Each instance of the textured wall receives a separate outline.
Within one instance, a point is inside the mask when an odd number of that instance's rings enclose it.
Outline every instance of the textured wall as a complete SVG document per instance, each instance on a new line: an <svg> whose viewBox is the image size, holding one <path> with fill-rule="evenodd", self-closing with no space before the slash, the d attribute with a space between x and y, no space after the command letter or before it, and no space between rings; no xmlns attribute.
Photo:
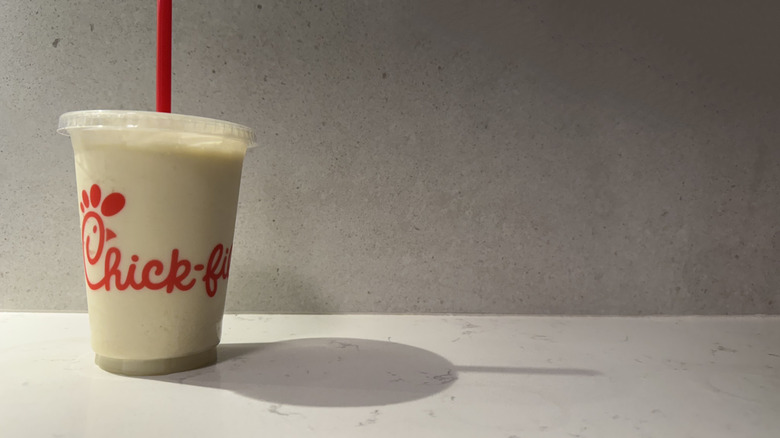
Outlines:
<svg viewBox="0 0 780 438"><path fill-rule="evenodd" d="M471 1L276 2L267 0L210 2L176 1L174 16L174 112L228 119L257 128L260 147L249 152L245 164L228 303L229 310L272 312L482 312L588 314L778 313L780 309L780 19L776 2L672 1L621 2ZM0 309L85 309L73 162L68 140L53 133L59 113L79 109L154 109L154 1L0 1Z"/></svg>

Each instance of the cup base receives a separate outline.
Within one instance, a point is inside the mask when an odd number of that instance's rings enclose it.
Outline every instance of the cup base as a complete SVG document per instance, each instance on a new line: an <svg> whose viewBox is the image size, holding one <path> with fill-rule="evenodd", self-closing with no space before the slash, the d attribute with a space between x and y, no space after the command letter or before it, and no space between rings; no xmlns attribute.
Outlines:
<svg viewBox="0 0 780 438"><path fill-rule="evenodd" d="M216 347L212 347L211 349L191 355L179 357L171 358L147 360L134 360L111 358L95 354L95 363L102 369L111 373L129 376L141 376L162 375L191 370L215 364L217 361L217 351Z"/></svg>

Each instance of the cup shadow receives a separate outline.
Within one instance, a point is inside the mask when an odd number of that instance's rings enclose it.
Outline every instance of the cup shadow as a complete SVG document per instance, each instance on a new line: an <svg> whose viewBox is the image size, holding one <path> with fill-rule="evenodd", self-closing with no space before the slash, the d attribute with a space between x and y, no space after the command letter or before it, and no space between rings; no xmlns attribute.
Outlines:
<svg viewBox="0 0 780 438"><path fill-rule="evenodd" d="M144 377L145 379L228 390L251 398L276 404L323 407L351 407L389 405L425 398L443 391L455 383L462 372L478 373L527 374L583 376L600 376L600 372L591 369L472 366L457 366L445 358L428 350L394 342L349 338L309 338L268 343L245 343L223 344L218 347L219 360L216 365L196 370L163 376Z"/></svg>
<svg viewBox="0 0 780 438"><path fill-rule="evenodd" d="M256 399L273 403L306 406L333 407L372 406L398 403L424 398L445 390L458 378L451 362L430 351L398 343L363 339L333 338L310 338L269 343L249 343L223 344L218 347L219 360L216 365L201 369L164 376L146 377L148 379L229 390Z"/></svg>

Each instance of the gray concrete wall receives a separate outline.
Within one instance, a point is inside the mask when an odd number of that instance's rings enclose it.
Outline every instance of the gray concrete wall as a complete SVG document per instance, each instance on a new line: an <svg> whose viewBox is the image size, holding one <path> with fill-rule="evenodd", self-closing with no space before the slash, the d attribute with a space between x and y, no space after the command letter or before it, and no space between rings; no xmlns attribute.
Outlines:
<svg viewBox="0 0 780 438"><path fill-rule="evenodd" d="M561 314L667 314L778 313L780 309L780 25L776 1L678 1L376 1L286 2L266 0L205 2L175 2L173 111L225 119L256 127L261 146L247 154L243 179L228 302L230 311L287 312L479 312ZM154 1L0 1L0 309L85 310L73 162L68 140L54 133L59 113L81 109L154 109Z"/></svg>

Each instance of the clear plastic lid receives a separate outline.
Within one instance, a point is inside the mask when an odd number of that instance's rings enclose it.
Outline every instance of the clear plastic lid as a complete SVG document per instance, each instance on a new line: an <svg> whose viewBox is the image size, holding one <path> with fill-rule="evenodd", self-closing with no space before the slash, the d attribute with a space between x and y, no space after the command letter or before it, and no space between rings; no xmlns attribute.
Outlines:
<svg viewBox="0 0 780 438"><path fill-rule="evenodd" d="M114 110L89 110L64 113L60 116L57 132L64 135L70 135L70 131L85 129L123 129L158 130L226 137L245 141L250 148L257 145L255 133L252 129L239 124L213 119L195 116L157 112Z"/></svg>

